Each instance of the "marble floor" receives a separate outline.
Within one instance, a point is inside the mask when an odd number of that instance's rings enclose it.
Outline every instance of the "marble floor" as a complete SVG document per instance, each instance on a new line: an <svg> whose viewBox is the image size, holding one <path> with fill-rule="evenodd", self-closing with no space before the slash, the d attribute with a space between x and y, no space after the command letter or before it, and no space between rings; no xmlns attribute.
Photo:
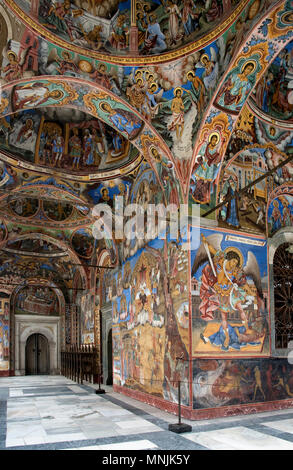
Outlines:
<svg viewBox="0 0 293 470"><path fill-rule="evenodd" d="M192 426L192 432L179 435L168 431L168 424L176 422L176 417L163 411L112 391L111 387L105 387L106 395L95 395L96 386L89 384L79 385L63 376L30 376L28 377L0 377L0 450L132 450L287 450L293 450L293 409L262 413L240 417L219 418L212 420L194 421L182 420Z"/></svg>

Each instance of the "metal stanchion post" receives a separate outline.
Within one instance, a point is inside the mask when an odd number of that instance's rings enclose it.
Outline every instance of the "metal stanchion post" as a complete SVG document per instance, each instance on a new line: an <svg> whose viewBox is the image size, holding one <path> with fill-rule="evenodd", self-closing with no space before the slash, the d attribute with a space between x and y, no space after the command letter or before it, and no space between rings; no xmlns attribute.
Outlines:
<svg viewBox="0 0 293 470"><path fill-rule="evenodd" d="M178 381L178 423L173 424L169 424L168 429L173 432L178 433L192 432L192 426L181 422L181 383L182 382Z"/></svg>

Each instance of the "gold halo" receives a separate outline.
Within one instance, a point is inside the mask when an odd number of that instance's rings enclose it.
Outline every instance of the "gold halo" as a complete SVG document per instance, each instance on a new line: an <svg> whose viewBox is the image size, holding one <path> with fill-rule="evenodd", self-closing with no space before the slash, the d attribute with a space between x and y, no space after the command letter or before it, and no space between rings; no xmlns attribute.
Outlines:
<svg viewBox="0 0 293 470"><path fill-rule="evenodd" d="M210 59L208 55L209 54L203 54L200 58L200 62L204 65L202 61L204 59L202 58L207 58L208 61L210 61Z"/></svg>
<svg viewBox="0 0 293 470"><path fill-rule="evenodd" d="M90 73L93 71L93 67L91 63L86 60L80 60L78 64L79 69L83 72Z"/></svg>
<svg viewBox="0 0 293 470"><path fill-rule="evenodd" d="M7 52L7 57L9 57L9 55L12 55L16 61L17 58L17 55L14 51L10 50Z"/></svg>
<svg viewBox="0 0 293 470"><path fill-rule="evenodd" d="M208 139L209 143L214 135L215 136L217 137L217 143L215 144L218 144L220 139L220 136L218 132L215 132L211 133Z"/></svg>
<svg viewBox="0 0 293 470"><path fill-rule="evenodd" d="M174 94L175 97L178 89L179 90L182 92L182 88L180 87L176 87L174 90L173 94Z"/></svg>
<svg viewBox="0 0 293 470"><path fill-rule="evenodd" d="M107 195L109 195L109 191L107 187L103 186L100 191L101 196L103 196L103 191L106 190L107 191Z"/></svg>
<svg viewBox="0 0 293 470"><path fill-rule="evenodd" d="M154 84L156 86L156 90L155 91L159 90L158 89L158 84L154 82L153 81L149 87L149 88L153 88L152 87Z"/></svg>
<svg viewBox="0 0 293 470"><path fill-rule="evenodd" d="M235 247L227 247L224 251L225 257L228 253L232 252L236 253L239 257L240 259L240 267L242 267L244 262L244 259L243 255L239 249Z"/></svg>
<svg viewBox="0 0 293 470"><path fill-rule="evenodd" d="M186 77L188 77L189 74L192 74L193 77L195 77L195 74L193 70L191 70L186 73Z"/></svg>
<svg viewBox="0 0 293 470"><path fill-rule="evenodd" d="M109 105L111 109L112 109L111 105L107 102L100 102L99 105L100 109L104 112L109 113L109 111L105 110L104 107L105 104Z"/></svg>
<svg viewBox="0 0 293 470"><path fill-rule="evenodd" d="M248 66L247 65L251 64L252 66L253 64L253 70L249 73L253 73L256 67L256 62L253 60L249 60L245 63L244 63L241 69L241 73L243 73L244 68Z"/></svg>

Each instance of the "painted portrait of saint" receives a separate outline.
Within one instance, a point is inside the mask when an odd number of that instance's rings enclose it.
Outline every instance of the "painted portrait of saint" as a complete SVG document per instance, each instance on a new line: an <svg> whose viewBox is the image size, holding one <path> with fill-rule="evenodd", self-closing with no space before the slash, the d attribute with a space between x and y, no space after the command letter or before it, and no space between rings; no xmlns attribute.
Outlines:
<svg viewBox="0 0 293 470"><path fill-rule="evenodd" d="M247 61L242 67L239 74L239 69L233 70L231 72L221 88L215 103L221 109L225 109L233 114L233 113L237 114L241 109L246 99L253 87L254 83L254 74L256 67L256 63L253 61Z"/></svg>

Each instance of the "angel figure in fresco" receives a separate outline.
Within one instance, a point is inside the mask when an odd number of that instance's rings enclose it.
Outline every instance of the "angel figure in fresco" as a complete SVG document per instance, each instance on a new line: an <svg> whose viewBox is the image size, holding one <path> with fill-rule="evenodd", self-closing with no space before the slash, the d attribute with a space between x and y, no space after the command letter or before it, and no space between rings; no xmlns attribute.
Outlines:
<svg viewBox="0 0 293 470"><path fill-rule="evenodd" d="M205 53L200 56L200 61L194 66L197 68L205 68L201 78L204 84L206 90L211 93L213 90L215 88L219 72L219 66L217 60L217 54L214 48L211 46L210 51L211 59L207 53Z"/></svg>
<svg viewBox="0 0 293 470"><path fill-rule="evenodd" d="M221 158L220 152L218 151L220 140L220 136L218 132L214 132L209 135L208 142L202 145L196 158L196 164L191 179L190 193L193 199L197 202L204 203L209 202L211 192L219 170L219 165Z"/></svg>
<svg viewBox="0 0 293 470"><path fill-rule="evenodd" d="M199 308L202 319L208 322L213 320L215 311L220 311L221 317L221 326L217 332L207 337L201 334L200 338L205 343L209 342L213 345L221 347L224 352L232 348L239 351L242 346L261 344L258 340L264 336L264 331L258 331L250 328L245 310L251 305L257 305L260 311L264 309L263 297L259 267L254 254L250 251L248 252L246 265L243 267L244 261L241 251L235 247L227 247L224 251L221 247L223 234L214 234L206 237L202 234L202 242L197 252L192 269L192 276L196 273L200 266L207 262L202 270L200 292L201 301ZM242 324L238 326L231 326L227 321L228 313L239 313ZM256 292L248 282L248 277L253 280Z"/></svg>
<svg viewBox="0 0 293 470"><path fill-rule="evenodd" d="M230 110L230 111L239 112L252 88L253 84L250 78L256 67L255 62L249 61L244 65L239 73L231 72L230 76L225 82L219 92L217 100L217 104L223 108Z"/></svg>

